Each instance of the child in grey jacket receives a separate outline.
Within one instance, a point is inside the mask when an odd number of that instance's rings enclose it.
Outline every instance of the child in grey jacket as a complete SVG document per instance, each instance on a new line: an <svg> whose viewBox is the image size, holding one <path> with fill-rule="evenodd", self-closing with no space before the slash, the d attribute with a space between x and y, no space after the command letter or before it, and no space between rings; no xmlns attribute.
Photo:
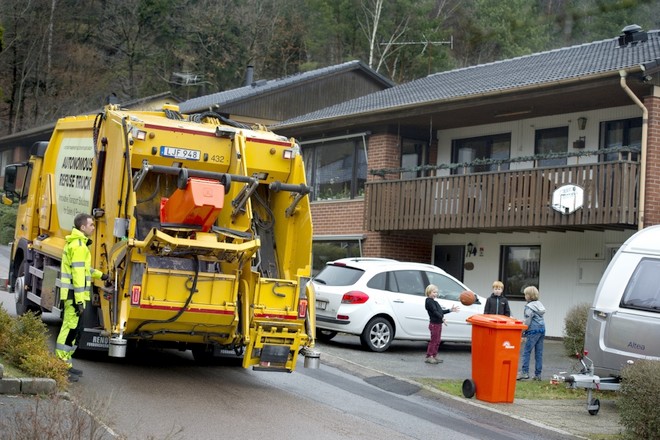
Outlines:
<svg viewBox="0 0 660 440"><path fill-rule="evenodd" d="M543 351L543 344L545 333L545 325L544 320L545 308L539 300L539 293L537 288L533 286L529 286L523 290L527 303L524 309L524 323L528 328L522 333L526 339L523 354L522 372L518 375L518 380L525 379L529 379L529 367L531 353L533 349L535 353L535 369L534 380L541 380Z"/></svg>

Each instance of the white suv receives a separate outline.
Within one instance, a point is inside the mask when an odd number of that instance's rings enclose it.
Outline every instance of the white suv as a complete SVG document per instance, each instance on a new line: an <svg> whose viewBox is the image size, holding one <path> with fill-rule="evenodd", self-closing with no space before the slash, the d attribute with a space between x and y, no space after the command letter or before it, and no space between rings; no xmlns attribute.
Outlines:
<svg viewBox="0 0 660 440"><path fill-rule="evenodd" d="M429 321L425 306L425 287L430 284L435 284L439 291L437 300L443 308L449 309L456 304L461 310L446 315L447 324L442 331L442 341L461 342L471 342L471 325L465 321L471 315L484 313L485 298L476 295L476 302L470 306L461 305L458 296L469 288L439 268L434 265L375 258L347 258L328 263L311 281L316 292L316 317L317 337L321 340L329 340L339 332L359 335L363 346L375 352L387 351L393 339L429 341L430 335L428 328Z"/></svg>

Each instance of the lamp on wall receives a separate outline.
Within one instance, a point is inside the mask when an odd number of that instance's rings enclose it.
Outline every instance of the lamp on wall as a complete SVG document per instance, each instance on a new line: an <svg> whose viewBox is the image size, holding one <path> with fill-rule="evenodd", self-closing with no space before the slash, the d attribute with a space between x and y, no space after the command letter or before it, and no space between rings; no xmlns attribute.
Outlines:
<svg viewBox="0 0 660 440"><path fill-rule="evenodd" d="M579 117L577 120L579 130L583 130L586 128L587 118L585 117Z"/></svg>
<svg viewBox="0 0 660 440"><path fill-rule="evenodd" d="M475 245L471 242L469 242L466 247L468 257L471 256L476 255L477 250Z"/></svg>

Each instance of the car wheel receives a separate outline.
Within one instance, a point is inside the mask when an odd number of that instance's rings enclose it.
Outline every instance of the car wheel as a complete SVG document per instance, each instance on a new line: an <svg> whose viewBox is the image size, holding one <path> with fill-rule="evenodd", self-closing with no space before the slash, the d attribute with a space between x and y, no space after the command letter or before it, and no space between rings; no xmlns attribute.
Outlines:
<svg viewBox="0 0 660 440"><path fill-rule="evenodd" d="M380 317L375 317L366 326L360 337L362 345L372 351L377 352L383 352L387 350L391 344L394 334L392 324L387 319Z"/></svg>
<svg viewBox="0 0 660 440"><path fill-rule="evenodd" d="M337 332L335 331L321 329L317 329L317 339L323 342L327 342L333 339L337 334Z"/></svg>

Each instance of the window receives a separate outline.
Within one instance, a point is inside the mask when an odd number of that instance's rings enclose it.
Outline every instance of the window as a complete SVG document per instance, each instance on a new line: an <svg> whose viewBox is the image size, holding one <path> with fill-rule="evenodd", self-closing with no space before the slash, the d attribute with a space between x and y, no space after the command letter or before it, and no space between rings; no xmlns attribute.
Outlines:
<svg viewBox="0 0 660 440"><path fill-rule="evenodd" d="M307 183L313 188L312 200L328 200L347 199L364 196L364 189L367 176L367 160L363 138L359 137L316 144L303 145L303 156L305 164Z"/></svg>
<svg viewBox="0 0 660 440"><path fill-rule="evenodd" d="M552 153L567 153L568 149L568 126L564 127L536 130L535 135L535 155L546 155ZM560 158L542 159L538 161L538 166L561 166L567 164L567 157Z"/></svg>
<svg viewBox="0 0 660 440"><path fill-rule="evenodd" d="M343 266L327 265L315 277L315 281L321 284L332 286L349 286L354 284L361 278L364 273L364 270Z"/></svg>
<svg viewBox="0 0 660 440"><path fill-rule="evenodd" d="M397 285L398 286L396 290L392 289L393 291L420 296L425 296L425 283L422 277L422 273L417 270L402 270L393 272L395 276Z"/></svg>
<svg viewBox="0 0 660 440"><path fill-rule="evenodd" d="M312 274L315 274L325 267L327 263L338 259L352 257L361 257L361 238L350 239L326 240L314 240L312 246L313 261Z"/></svg>
<svg viewBox="0 0 660 440"><path fill-rule="evenodd" d="M403 139L401 149L401 168L406 169L414 168L428 163L429 152L428 143L409 139ZM405 171L401 173L401 179L412 179L425 176L422 172Z"/></svg>
<svg viewBox="0 0 660 440"><path fill-rule="evenodd" d="M601 122L600 145L600 149L604 149L627 146L640 148L641 144L642 118L631 118L622 120ZM609 153L600 157L600 161L604 162L613 161L617 161L620 157L620 153ZM622 158L627 159L628 153L622 153ZM637 160L636 155L632 155L632 160Z"/></svg>
<svg viewBox="0 0 660 440"><path fill-rule="evenodd" d="M523 289L531 285L539 287L540 260L541 250L541 246L502 246L500 260L500 278L503 282L505 287L504 294L511 299L524 299Z"/></svg>
<svg viewBox="0 0 660 440"><path fill-rule="evenodd" d="M374 289L382 290L386 290L387 286L387 272L382 272L377 274L368 281L367 287Z"/></svg>
<svg viewBox="0 0 660 440"><path fill-rule="evenodd" d="M627 286L621 301L621 307L647 311L657 313L660 309L660 285L658 282L658 273L660 273L660 262L655 259L649 259L643 258L635 270Z"/></svg>
<svg viewBox="0 0 660 440"><path fill-rule="evenodd" d="M449 300L458 301L460 294L466 289L462 286L450 278L434 272L426 272L426 274L430 284L435 284L438 288L438 298Z"/></svg>
<svg viewBox="0 0 660 440"><path fill-rule="evenodd" d="M460 163L471 162L477 159L508 160L510 156L511 134L504 134L487 136L454 140L452 143L452 163ZM499 164L479 165L465 169L461 167L452 170L452 174L458 174L493 171L510 169L508 163Z"/></svg>

